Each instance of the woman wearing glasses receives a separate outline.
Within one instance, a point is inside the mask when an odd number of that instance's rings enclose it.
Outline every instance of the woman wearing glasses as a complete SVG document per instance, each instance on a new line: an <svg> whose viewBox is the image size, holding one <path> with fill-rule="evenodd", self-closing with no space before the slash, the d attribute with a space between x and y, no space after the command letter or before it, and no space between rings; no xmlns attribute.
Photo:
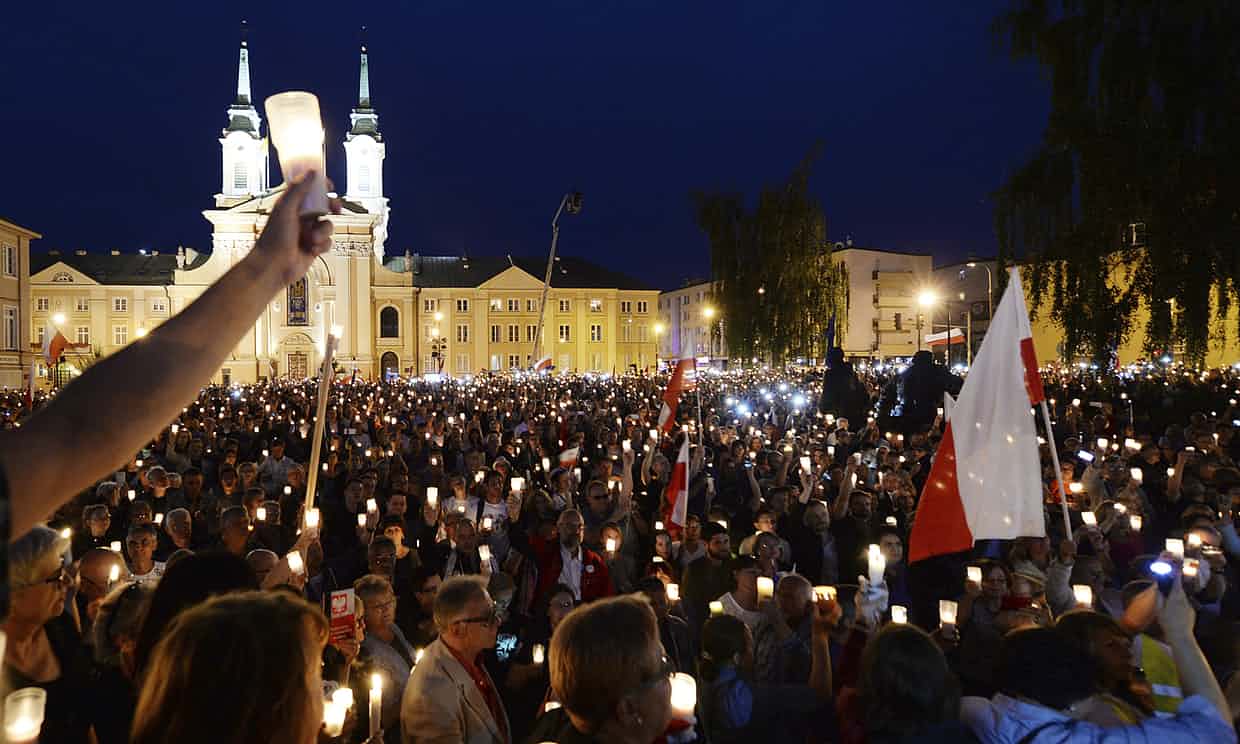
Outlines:
<svg viewBox="0 0 1240 744"><path fill-rule="evenodd" d="M41 741L72 742L87 741L92 723L89 706L89 660L72 614L66 611L67 592L75 580L68 557L69 540L47 527L37 526L8 545L10 589L10 610L3 627L7 638L4 661L5 689L12 690L27 687L38 687L46 690L47 696Z"/></svg>

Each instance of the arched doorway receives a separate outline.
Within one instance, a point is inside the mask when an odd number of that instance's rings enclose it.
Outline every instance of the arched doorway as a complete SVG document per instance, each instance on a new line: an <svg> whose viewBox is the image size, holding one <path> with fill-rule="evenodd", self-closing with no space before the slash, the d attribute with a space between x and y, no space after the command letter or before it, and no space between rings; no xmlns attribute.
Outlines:
<svg viewBox="0 0 1240 744"><path fill-rule="evenodd" d="M280 345L280 355L276 358L283 363L284 376L294 379L303 379L317 375L317 362L318 352L313 341L308 335L301 333L294 333L284 339Z"/></svg>
<svg viewBox="0 0 1240 744"><path fill-rule="evenodd" d="M389 351L382 354L380 361L381 374L385 380L391 376L398 376L400 372L399 360L397 356L394 352Z"/></svg>

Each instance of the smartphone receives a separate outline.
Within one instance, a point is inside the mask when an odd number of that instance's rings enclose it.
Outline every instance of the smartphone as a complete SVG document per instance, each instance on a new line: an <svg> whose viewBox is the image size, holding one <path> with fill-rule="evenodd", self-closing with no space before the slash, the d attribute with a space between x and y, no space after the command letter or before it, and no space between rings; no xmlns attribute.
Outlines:
<svg viewBox="0 0 1240 744"><path fill-rule="evenodd" d="M1080 450L1077 454L1078 459L1088 463L1092 463L1095 459L1094 455L1086 450Z"/></svg>

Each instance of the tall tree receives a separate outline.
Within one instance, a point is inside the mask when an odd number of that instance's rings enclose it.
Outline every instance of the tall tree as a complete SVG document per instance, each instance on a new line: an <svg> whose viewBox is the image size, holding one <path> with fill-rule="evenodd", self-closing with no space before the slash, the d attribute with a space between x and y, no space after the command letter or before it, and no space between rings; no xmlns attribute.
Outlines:
<svg viewBox="0 0 1240 744"><path fill-rule="evenodd" d="M819 149L815 148L782 184L762 190L750 209L742 195L733 193L695 193L697 223L710 240L715 299L722 314L722 326L731 356L746 359L757 357L780 363L796 357L823 358L826 352L825 330L832 313L837 316L837 328L846 324L847 271L831 257L823 208L809 193L809 181Z"/></svg>
<svg viewBox="0 0 1240 744"><path fill-rule="evenodd" d="M1002 260L1026 259L1034 313L1044 304L1065 331L1067 355L1088 354L1100 362L1112 362L1117 345L1132 331L1145 331L1147 353L1180 346L1189 361L1203 360L1212 335L1221 334L1240 282L1240 171L1235 168L1240 152L1240 3L1217 0L1184 3L1173 0L1016 0L994 23L994 33L1017 59L1036 59L1051 81L1051 110L1042 143L1030 160L1008 179L997 194L996 220ZM1151 317L1145 329L1133 329L1133 312L1141 302L1148 303ZM1133 280L1115 284L1113 268L1121 268Z"/></svg>

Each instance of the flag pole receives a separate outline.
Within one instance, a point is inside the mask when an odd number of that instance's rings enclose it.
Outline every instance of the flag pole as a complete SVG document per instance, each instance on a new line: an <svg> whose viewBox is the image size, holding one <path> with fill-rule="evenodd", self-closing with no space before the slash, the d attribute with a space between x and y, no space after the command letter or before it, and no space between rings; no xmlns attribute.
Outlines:
<svg viewBox="0 0 1240 744"><path fill-rule="evenodd" d="M1043 396L1040 407L1047 434L1047 439L1059 487L1060 500L1065 528L1065 536L1070 539L1072 534L1066 497L1066 491L1062 476L1056 443L1046 401Z"/></svg>
<svg viewBox="0 0 1240 744"><path fill-rule="evenodd" d="M322 365L320 371L319 387L310 457L307 466L307 487L304 514L309 514L313 508L317 482L327 402L332 382L332 362L339 339L338 330L334 328L327 335Z"/></svg>
<svg viewBox="0 0 1240 744"><path fill-rule="evenodd" d="M704 452L704 424L702 416L700 393L700 381L697 376L696 360L694 370L694 386L695 390L699 439L699 447Z"/></svg>

